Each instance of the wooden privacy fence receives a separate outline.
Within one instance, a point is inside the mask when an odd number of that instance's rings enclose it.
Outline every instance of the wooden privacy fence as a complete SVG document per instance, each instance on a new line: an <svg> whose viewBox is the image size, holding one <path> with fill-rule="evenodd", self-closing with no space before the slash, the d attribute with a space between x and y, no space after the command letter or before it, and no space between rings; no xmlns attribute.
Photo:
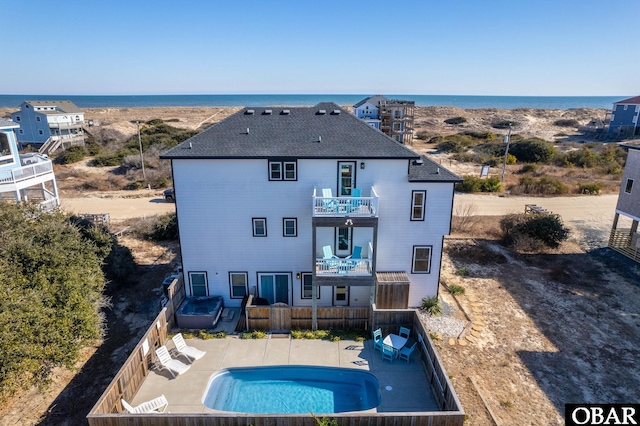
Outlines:
<svg viewBox="0 0 640 426"><path fill-rule="evenodd" d="M120 399L131 401L139 389L155 359L155 349L163 345L167 339L167 332L175 326L174 312L184 298L185 294L183 275L179 275L168 288L169 304L162 309L133 351L92 409L88 417L89 423L93 424L90 418L91 414L102 414L123 412ZM113 425L117 423L100 423Z"/></svg>
<svg viewBox="0 0 640 426"><path fill-rule="evenodd" d="M276 332L288 332L293 329L312 329L312 307L293 307L282 304L277 304L269 306L260 306L252 305L252 299L250 295L245 311L246 315L246 329L251 330L260 330ZM318 329L368 329L370 318L370 307L317 307L317 314Z"/></svg>

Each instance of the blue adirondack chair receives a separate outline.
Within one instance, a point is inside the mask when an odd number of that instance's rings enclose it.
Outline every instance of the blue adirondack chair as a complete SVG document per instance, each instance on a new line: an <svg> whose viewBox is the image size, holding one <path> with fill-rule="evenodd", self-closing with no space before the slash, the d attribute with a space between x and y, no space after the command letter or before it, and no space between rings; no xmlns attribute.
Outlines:
<svg viewBox="0 0 640 426"><path fill-rule="evenodd" d="M374 350L380 350L382 353L383 338L381 329L379 328L373 332Z"/></svg>
<svg viewBox="0 0 640 426"><path fill-rule="evenodd" d="M361 196L362 192L361 188L353 188L351 191L351 196L357 199L351 200L350 201L350 211L358 211L360 208L362 204L362 200L358 200Z"/></svg>
<svg viewBox="0 0 640 426"><path fill-rule="evenodd" d="M322 190L323 204L323 209L326 211L335 211L337 206L336 201L337 200L333 199L332 190L329 188L323 188Z"/></svg>
<svg viewBox="0 0 640 426"><path fill-rule="evenodd" d="M382 346L382 358L383 362L386 359L393 363L393 360L396 356L396 352L393 348L392 346L387 345L383 343Z"/></svg>
<svg viewBox="0 0 640 426"><path fill-rule="evenodd" d="M340 258L337 256L333 254L332 249L330 245L326 245L328 246L323 246L323 259L326 266L331 269L334 268L338 268L340 264ZM332 260L332 259L336 259L337 260Z"/></svg>
<svg viewBox="0 0 640 426"><path fill-rule="evenodd" d="M346 257L345 259L351 259L347 264L350 269L352 269L356 267L359 263L359 259L362 259L362 247L360 246L355 246L354 245L352 254Z"/></svg>

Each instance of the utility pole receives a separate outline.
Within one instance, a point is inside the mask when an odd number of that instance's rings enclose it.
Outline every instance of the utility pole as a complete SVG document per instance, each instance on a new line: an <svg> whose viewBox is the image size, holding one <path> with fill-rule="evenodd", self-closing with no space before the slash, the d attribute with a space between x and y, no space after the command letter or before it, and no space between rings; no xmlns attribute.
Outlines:
<svg viewBox="0 0 640 426"><path fill-rule="evenodd" d="M510 124L508 133L504 138L504 142L506 145L505 154L502 172L501 181L502 182L504 182L504 178L507 160L508 153L510 140L510 135L512 127Z"/></svg>
<svg viewBox="0 0 640 426"><path fill-rule="evenodd" d="M141 139L140 132L140 126L139 121L136 121L137 126L137 130L139 146L141 161L142 172L144 180L146 181L146 177L144 165L143 154Z"/></svg>

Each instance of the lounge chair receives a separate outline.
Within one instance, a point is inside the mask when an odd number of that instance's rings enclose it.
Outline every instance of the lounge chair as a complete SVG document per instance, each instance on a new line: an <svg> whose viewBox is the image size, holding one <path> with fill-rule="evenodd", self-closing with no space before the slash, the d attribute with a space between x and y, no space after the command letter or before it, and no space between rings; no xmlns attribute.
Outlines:
<svg viewBox="0 0 640 426"><path fill-rule="evenodd" d="M413 345L409 346L409 343L402 348L399 352L399 358L402 359L406 360L408 362L410 361L410 357L412 353L416 348L418 342L413 341Z"/></svg>
<svg viewBox="0 0 640 426"><path fill-rule="evenodd" d="M336 206L336 201L333 197L332 190L329 188L323 188L322 191L323 202L322 205L324 210L330 212L332 212L336 210L337 204Z"/></svg>
<svg viewBox="0 0 640 426"><path fill-rule="evenodd" d="M166 409L168 405L168 402L164 395L161 396L133 407L122 398L121 401L123 408L128 412L133 414L146 413L163 413Z"/></svg>
<svg viewBox="0 0 640 426"><path fill-rule="evenodd" d="M361 188L353 188L351 191L351 197L356 198L356 200L351 200L350 203L350 211L355 211L357 212L362 204L362 200L358 199L362 196L362 192Z"/></svg>
<svg viewBox="0 0 640 426"><path fill-rule="evenodd" d="M323 246L323 259L326 266L330 269L339 268L341 259L337 256L333 254L332 249L330 245L326 245L328 246ZM336 260L330 260L332 259L338 259Z"/></svg>
<svg viewBox="0 0 640 426"><path fill-rule="evenodd" d="M374 350L380 350L382 353L383 339L382 332L380 328L373 332Z"/></svg>
<svg viewBox="0 0 640 426"><path fill-rule="evenodd" d="M382 358L383 362L386 358L388 361L393 362L393 359L397 356L396 352L392 346L387 345L383 343L382 346Z"/></svg>
<svg viewBox="0 0 640 426"><path fill-rule="evenodd" d="M188 361L192 362L201 358L207 353L194 347L187 345L181 333L178 333L172 338L177 354L186 357Z"/></svg>
<svg viewBox="0 0 640 426"><path fill-rule="evenodd" d="M188 370L190 366L176 359L171 358L170 354L165 346L162 346L155 350L155 352L158 358L158 362L156 365L159 370L167 369L171 373L172 377L182 374Z"/></svg>
<svg viewBox="0 0 640 426"><path fill-rule="evenodd" d="M410 329L405 327L400 327L399 335L408 339L410 335Z"/></svg>
<svg viewBox="0 0 640 426"><path fill-rule="evenodd" d="M362 259L362 247L360 246L355 246L354 245L352 254L346 257L345 259L353 259L349 262L347 262L350 269L354 268L360 263L358 259Z"/></svg>

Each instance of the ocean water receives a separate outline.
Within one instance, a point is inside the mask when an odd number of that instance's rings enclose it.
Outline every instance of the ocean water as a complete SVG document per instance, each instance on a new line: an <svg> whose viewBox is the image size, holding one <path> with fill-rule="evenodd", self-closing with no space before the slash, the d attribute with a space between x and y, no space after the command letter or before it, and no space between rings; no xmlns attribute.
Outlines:
<svg viewBox="0 0 640 426"><path fill-rule="evenodd" d="M235 107L252 106L311 106L321 102L334 102L339 105L352 105L366 98L370 94L296 94L292 95L280 94L267 95L242 94L238 95L73 95L0 95L0 108L18 108L24 100L69 100L81 108L118 107L122 108L178 106L193 107L199 106L212 107L231 106ZM455 95L402 95L384 94L389 99L414 100L417 106L452 106L466 109L475 108L499 108L504 109L527 108L556 109L585 108L602 108L611 109L614 102L631 97L609 96L487 96Z"/></svg>

